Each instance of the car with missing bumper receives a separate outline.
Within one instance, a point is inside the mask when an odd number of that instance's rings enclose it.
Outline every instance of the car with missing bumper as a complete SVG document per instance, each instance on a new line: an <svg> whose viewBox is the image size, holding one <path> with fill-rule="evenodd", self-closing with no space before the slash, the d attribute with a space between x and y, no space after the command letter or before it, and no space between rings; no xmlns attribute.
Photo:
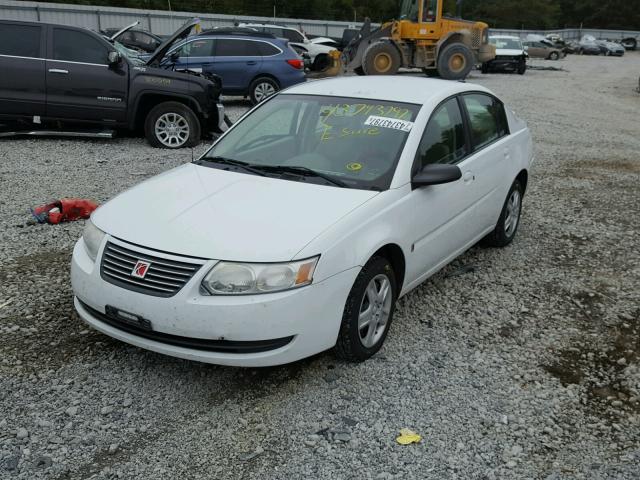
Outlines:
<svg viewBox="0 0 640 480"><path fill-rule="evenodd" d="M188 22L163 43L148 59L144 60L115 40L110 41L101 35L83 28L46 23L0 20L0 120L9 124L9 131L0 132L0 136L25 135L67 135L92 136L90 129L101 129L143 132L151 145L156 147L175 148L196 145L208 132L221 133L226 127L224 109L220 101L221 85L219 77L191 71L160 68L160 60L175 41L186 38L199 21Z"/></svg>
<svg viewBox="0 0 640 480"><path fill-rule="evenodd" d="M368 78L365 86L357 76L323 80L295 86L266 99L218 139L199 159L154 177L118 195L94 212L74 250L71 273L76 308L81 318L102 333L131 344L168 355L218 364L245 366L263 366L287 363L333 348L340 358L362 362L380 350L392 322L396 302L477 242L498 247L508 246L516 234L532 161L532 140L527 126L488 89L474 84L410 77L380 76Z"/></svg>
<svg viewBox="0 0 640 480"><path fill-rule="evenodd" d="M516 72L522 76L526 71L527 65L526 61L528 56L523 46L520 38L515 36L497 35L489 36L489 43L496 47L496 54L495 58L486 62L482 63L481 70L484 74L493 71L505 71Z"/></svg>

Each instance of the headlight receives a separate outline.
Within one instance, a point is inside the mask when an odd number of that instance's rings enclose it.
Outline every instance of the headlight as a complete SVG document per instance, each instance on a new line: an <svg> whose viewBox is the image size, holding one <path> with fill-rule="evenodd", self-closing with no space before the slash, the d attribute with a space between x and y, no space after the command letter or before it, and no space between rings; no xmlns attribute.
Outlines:
<svg viewBox="0 0 640 480"><path fill-rule="evenodd" d="M95 261L105 233L99 229L94 225L90 219L86 221L86 222L82 237L84 242L86 252L93 261Z"/></svg>
<svg viewBox="0 0 640 480"><path fill-rule="evenodd" d="M315 269L319 256L295 262L262 264L254 263L218 262L203 280L202 285L208 294L215 295L261 294L292 289L308 285L312 282Z"/></svg>

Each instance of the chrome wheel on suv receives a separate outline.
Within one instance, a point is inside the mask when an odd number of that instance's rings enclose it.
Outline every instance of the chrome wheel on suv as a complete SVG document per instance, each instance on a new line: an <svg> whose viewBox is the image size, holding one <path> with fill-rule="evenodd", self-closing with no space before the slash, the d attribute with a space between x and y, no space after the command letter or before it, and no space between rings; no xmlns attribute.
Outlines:
<svg viewBox="0 0 640 480"><path fill-rule="evenodd" d="M275 94L279 89L279 85L272 78L266 77L259 77L252 82L249 88L249 96L252 104L257 104L263 101L267 98Z"/></svg>
<svg viewBox="0 0 640 480"><path fill-rule="evenodd" d="M166 113L159 117L155 123L155 134L159 141L165 146L171 148L176 148L185 144L189 137L190 130L187 120L182 116L176 113Z"/></svg>

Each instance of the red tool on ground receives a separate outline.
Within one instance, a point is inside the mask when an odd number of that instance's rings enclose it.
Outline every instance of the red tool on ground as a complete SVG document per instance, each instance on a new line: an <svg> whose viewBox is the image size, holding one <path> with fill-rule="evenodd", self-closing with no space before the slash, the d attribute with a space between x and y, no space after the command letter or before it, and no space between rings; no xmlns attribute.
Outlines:
<svg viewBox="0 0 640 480"><path fill-rule="evenodd" d="M74 198L64 198L30 209L30 212L38 223L44 223L55 224L89 218L90 215L99 205L91 200Z"/></svg>

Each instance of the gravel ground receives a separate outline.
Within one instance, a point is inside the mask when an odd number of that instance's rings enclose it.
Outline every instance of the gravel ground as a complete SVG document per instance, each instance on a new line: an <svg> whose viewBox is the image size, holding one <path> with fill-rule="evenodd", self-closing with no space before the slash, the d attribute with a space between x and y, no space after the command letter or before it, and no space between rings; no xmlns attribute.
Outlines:
<svg viewBox="0 0 640 480"><path fill-rule="evenodd" d="M495 90L528 122L536 142L536 162L524 208L523 222L515 242L504 250L473 249L399 302L394 324L383 350L371 360L359 365L338 363L329 352L289 366L265 369L227 368L173 359L120 343L86 327L73 311L68 265L73 244L82 231L82 222L58 226L29 226L27 208L60 196L81 196L103 201L143 179L191 159L190 151L173 152L151 149L141 138L104 141L48 140L3 140L0 146L0 477L28 479L138 478L143 479L351 478L516 479L638 479L640 467L640 217L640 123L640 95L634 92L640 73L640 53L621 58L577 57L542 65L562 66L566 71L529 71L524 75L473 75L472 79ZM422 434L422 443L400 447L394 440L404 426ZM248 106L239 100L226 102L232 117L238 117Z"/></svg>

